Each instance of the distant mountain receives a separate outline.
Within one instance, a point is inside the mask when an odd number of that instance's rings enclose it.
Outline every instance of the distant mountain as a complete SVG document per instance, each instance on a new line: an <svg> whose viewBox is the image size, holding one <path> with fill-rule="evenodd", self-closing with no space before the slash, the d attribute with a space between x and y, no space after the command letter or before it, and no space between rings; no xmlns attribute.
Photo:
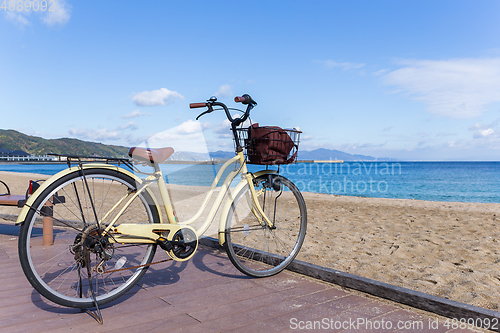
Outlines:
<svg viewBox="0 0 500 333"><path fill-rule="evenodd" d="M220 151L220 150L218 151L209 153L211 158L215 160L226 160L231 158L235 156L235 152L233 151Z"/></svg>
<svg viewBox="0 0 500 333"><path fill-rule="evenodd" d="M299 151L299 160L332 160L355 161L373 161L377 160L377 158L370 156L355 154L351 154L336 150L324 149L325 148L320 148L315 150L309 151Z"/></svg>
<svg viewBox="0 0 500 333"><path fill-rule="evenodd" d="M235 153L232 151L223 151L209 152L208 154L204 153L199 153L183 151L176 152L168 159L175 161L195 161L218 160L227 160L235 156Z"/></svg>
<svg viewBox="0 0 500 333"><path fill-rule="evenodd" d="M68 154L84 156L126 157L128 152L128 147L111 145L68 138L52 139L44 139L39 137L27 135L14 130L0 130L0 148L10 150L21 150L34 155L44 155L48 153L64 154Z"/></svg>
<svg viewBox="0 0 500 333"><path fill-rule="evenodd" d="M332 160L355 161L396 161L396 159L390 158L378 158L370 156L363 155L357 154L351 154L347 153L337 150L332 150L323 148L319 148L311 151L303 151L299 150L298 157L299 160Z"/></svg>
<svg viewBox="0 0 500 333"><path fill-rule="evenodd" d="M48 153L65 154L71 154L85 156L126 157L127 157L129 147L111 145L68 138L52 139L44 139L39 137L27 135L14 130L0 130L0 149L24 151L33 155L44 155ZM341 151L322 148L310 151L305 151L299 150L298 157L299 160L333 160L356 161L395 161L395 159L385 158L377 158L370 156L346 153ZM217 160L227 160L234 156L234 151L221 151L209 152L209 157L207 154L181 151L176 151L169 160L184 161L201 161L210 159Z"/></svg>
<svg viewBox="0 0 500 333"><path fill-rule="evenodd" d="M396 159L388 158L378 158L370 156L357 154L350 154L337 150L333 150L321 148L311 151L303 151L299 150L298 156L298 160L332 160L355 161L396 161ZM206 160L206 155L199 154L186 152L179 152L174 154L172 158L179 160ZM209 153L211 159L216 160L226 160L232 158L235 153L231 151L217 151ZM180 154L177 156L188 156L192 158L178 158L175 154Z"/></svg>
<svg viewBox="0 0 500 333"><path fill-rule="evenodd" d="M395 161L395 159L387 158L375 158L375 157L357 154L351 154L336 150L324 149L325 148L321 148L311 151L305 151L299 150L298 156L298 160L332 160L355 161ZM217 151L215 152L210 152L210 157L213 159L228 159L234 156L234 152Z"/></svg>
<svg viewBox="0 0 500 333"><path fill-rule="evenodd" d="M178 161L205 161L210 159L208 154L206 153L187 152L185 151L175 151L174 154L167 160Z"/></svg>

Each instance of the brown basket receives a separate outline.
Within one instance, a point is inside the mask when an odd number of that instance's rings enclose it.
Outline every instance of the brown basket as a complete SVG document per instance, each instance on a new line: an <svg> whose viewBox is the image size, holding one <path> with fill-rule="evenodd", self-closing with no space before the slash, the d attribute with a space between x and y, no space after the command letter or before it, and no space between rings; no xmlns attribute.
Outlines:
<svg viewBox="0 0 500 333"><path fill-rule="evenodd" d="M274 126L265 126L261 127L254 123L251 127L237 129L238 133L238 137L240 144L245 150L246 159L248 164L271 165L277 165L294 163L296 159L299 145L301 131L293 129L284 129Z"/></svg>

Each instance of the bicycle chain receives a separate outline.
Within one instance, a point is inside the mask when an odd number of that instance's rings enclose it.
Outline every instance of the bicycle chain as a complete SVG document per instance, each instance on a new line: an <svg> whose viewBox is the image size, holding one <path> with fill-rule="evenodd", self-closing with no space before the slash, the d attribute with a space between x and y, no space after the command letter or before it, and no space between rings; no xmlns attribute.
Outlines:
<svg viewBox="0 0 500 333"><path fill-rule="evenodd" d="M152 265L161 263L171 261L174 259L170 258L168 259L167 259L151 263L142 265L134 266L126 268L117 269L108 271L104 271L102 274L112 273L122 271L133 269L141 268L144 267L148 267ZM95 266L93 270L95 271L97 266Z"/></svg>

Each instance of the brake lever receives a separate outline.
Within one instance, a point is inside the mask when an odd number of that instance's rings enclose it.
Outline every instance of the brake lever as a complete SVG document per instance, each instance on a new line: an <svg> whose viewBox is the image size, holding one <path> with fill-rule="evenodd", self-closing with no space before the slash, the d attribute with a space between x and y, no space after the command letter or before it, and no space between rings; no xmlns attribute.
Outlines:
<svg viewBox="0 0 500 333"><path fill-rule="evenodd" d="M213 110L208 110L204 112L197 116L196 120L197 120L202 116L208 113L211 113L212 111Z"/></svg>
<svg viewBox="0 0 500 333"><path fill-rule="evenodd" d="M216 101L216 98L214 97L211 98L211 99L207 101L207 105L206 105L208 108L209 109L197 116L196 120L197 120L202 116L208 113L210 113L214 111L212 104L213 103L212 99L213 98L215 98Z"/></svg>

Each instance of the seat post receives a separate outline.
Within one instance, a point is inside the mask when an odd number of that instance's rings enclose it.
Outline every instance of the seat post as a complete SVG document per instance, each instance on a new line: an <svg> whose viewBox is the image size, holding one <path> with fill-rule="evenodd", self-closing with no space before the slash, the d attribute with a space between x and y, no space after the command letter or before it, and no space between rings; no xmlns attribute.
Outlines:
<svg viewBox="0 0 500 333"><path fill-rule="evenodd" d="M155 172L158 176L157 183L161 197L162 197L162 201L164 205L165 211L167 215L169 223L173 224L177 223L173 209L173 207L171 203L169 194L160 167L159 163L155 162L154 161L153 165Z"/></svg>

